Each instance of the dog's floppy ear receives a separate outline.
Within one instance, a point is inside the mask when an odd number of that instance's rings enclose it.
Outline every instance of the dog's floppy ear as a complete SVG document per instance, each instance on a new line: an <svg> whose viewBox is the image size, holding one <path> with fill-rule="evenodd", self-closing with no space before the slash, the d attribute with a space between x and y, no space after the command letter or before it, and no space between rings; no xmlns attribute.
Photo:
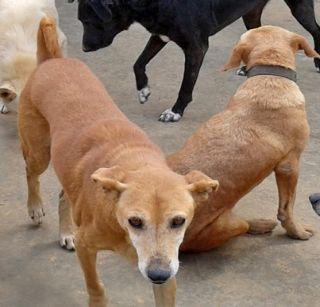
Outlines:
<svg viewBox="0 0 320 307"><path fill-rule="evenodd" d="M237 44L233 49L231 56L228 61L224 66L222 69L222 71L226 71L231 69L234 68L238 68L243 60L245 55L248 51L249 50L249 46L246 44L241 42Z"/></svg>
<svg viewBox="0 0 320 307"><path fill-rule="evenodd" d="M15 89L12 85L8 83L5 83L0 86L0 98L1 98L6 102L8 103L14 100L17 96Z"/></svg>
<svg viewBox="0 0 320 307"><path fill-rule="evenodd" d="M195 200L198 201L204 201L208 199L209 195L213 190L215 191L217 190L219 186L219 182L216 180L214 180L199 171L190 171L185 177L188 183L188 189L192 194Z"/></svg>
<svg viewBox="0 0 320 307"><path fill-rule="evenodd" d="M101 186L106 192L111 191L116 191L121 193L127 189L127 184L121 182L124 180L125 176L125 172L118 166L113 166L115 167L107 168L100 168L94 172L91 176L91 179L96 183L101 185Z"/></svg>
<svg viewBox="0 0 320 307"><path fill-rule="evenodd" d="M108 22L112 20L112 13L109 6L112 4L113 4L113 0L88 0L88 4L89 3L91 7L100 19L104 22Z"/></svg>
<svg viewBox="0 0 320 307"><path fill-rule="evenodd" d="M307 56L309 57L320 58L320 56L312 47L309 43L307 39L301 35L295 34L292 39L292 45L295 50L303 50L306 55Z"/></svg>

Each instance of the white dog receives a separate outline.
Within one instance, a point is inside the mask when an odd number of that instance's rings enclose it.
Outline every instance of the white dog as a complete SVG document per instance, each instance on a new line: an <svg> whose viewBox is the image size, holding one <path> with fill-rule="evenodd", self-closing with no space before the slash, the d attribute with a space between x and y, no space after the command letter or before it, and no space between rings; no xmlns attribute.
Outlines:
<svg viewBox="0 0 320 307"><path fill-rule="evenodd" d="M58 24L58 14L56 9L54 0L0 0L0 113L8 113L7 104L18 98L28 78L36 67L37 61L36 57L37 43L37 33L41 18L45 16L50 16L56 19ZM65 55L66 54L67 42L66 38L62 31L58 30L60 44Z"/></svg>

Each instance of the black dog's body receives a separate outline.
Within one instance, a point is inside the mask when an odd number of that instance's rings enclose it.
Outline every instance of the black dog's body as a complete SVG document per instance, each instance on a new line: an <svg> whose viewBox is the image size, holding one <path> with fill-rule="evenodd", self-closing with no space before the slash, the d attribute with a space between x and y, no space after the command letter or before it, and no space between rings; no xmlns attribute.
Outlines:
<svg viewBox="0 0 320 307"><path fill-rule="evenodd" d="M159 118L163 121L176 121L180 119L188 103L192 101L192 93L205 55L208 49L208 38L242 16L246 26L249 29L261 26L261 13L269 0L125 0L79 0L79 18L84 26L83 47L85 51L93 51L111 44L115 36L122 31L129 28L132 23L137 22L144 26L152 35L147 45L134 66L140 102L144 104L150 94L147 76L145 72L146 66L149 62L166 44L168 40L173 41L183 49L185 56L185 70L183 80L177 101L171 110L166 110ZM314 6L313 0L285 0L295 17L314 38L316 51L320 52L320 28L315 19ZM320 62L318 58L315 63L320 73Z"/></svg>

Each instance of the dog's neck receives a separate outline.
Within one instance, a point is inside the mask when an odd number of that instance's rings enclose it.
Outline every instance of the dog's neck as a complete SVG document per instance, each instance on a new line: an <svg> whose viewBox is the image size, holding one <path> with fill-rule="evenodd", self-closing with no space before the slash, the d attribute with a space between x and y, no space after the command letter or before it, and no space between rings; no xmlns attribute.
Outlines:
<svg viewBox="0 0 320 307"><path fill-rule="evenodd" d="M262 65L280 66L293 70L297 69L296 68L295 58L292 53L290 54L290 50L281 50L278 48L271 47L265 50L258 50L252 53L246 64L248 70L255 66Z"/></svg>
<svg viewBox="0 0 320 307"><path fill-rule="evenodd" d="M260 75L246 80L239 88L232 99L232 105L240 103L253 103L264 109L274 110L286 107L294 107L303 106L305 102L304 96L301 92L297 84L288 79L280 77Z"/></svg>
<svg viewBox="0 0 320 307"><path fill-rule="evenodd" d="M297 82L297 75L296 71L286 67L278 65L255 65L249 69L245 66L242 67L238 72L239 75L248 77L249 78L257 76L264 75L264 76L269 75L281 77L288 79L294 82Z"/></svg>

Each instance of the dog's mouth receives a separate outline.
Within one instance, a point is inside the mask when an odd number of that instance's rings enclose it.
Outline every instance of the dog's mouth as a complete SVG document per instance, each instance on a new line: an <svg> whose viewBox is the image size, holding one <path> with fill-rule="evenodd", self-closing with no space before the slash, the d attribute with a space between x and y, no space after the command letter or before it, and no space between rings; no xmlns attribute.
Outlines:
<svg viewBox="0 0 320 307"><path fill-rule="evenodd" d="M151 281L153 284L160 285L165 283L167 281Z"/></svg>

